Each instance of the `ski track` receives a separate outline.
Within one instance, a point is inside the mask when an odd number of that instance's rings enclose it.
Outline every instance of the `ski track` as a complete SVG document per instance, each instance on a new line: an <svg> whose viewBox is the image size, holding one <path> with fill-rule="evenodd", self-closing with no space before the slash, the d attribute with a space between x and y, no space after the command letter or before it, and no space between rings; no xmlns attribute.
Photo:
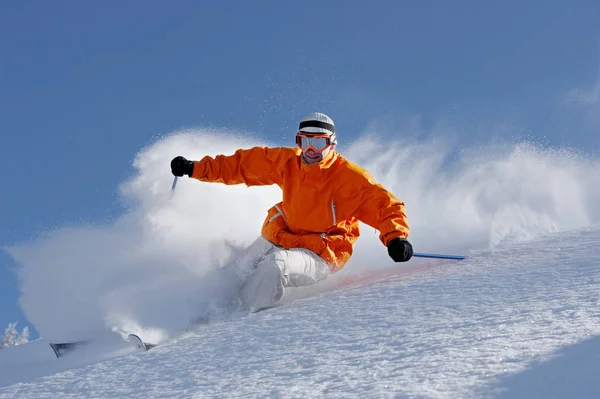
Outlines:
<svg viewBox="0 0 600 399"><path fill-rule="evenodd" d="M105 398L302 397L463 398L508 397L512 398L561 397L574 393L580 398L600 397L600 385L595 381L600 359L600 230L587 230L558 234L531 242L511 245L490 253L476 255L466 261L441 263L436 267L407 274L398 273L380 281L360 281L252 315L205 326L145 353L124 356L33 380L0 388L0 398Z"/></svg>

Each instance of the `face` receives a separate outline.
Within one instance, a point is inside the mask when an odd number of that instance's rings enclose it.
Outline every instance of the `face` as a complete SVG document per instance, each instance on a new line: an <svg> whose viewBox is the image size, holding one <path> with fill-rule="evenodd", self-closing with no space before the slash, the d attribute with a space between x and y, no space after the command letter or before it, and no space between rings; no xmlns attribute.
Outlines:
<svg viewBox="0 0 600 399"><path fill-rule="evenodd" d="M334 144L331 144L328 135L315 135L299 133L296 137L297 144L302 150L302 154L304 161L308 164L316 164L325 158L334 146Z"/></svg>

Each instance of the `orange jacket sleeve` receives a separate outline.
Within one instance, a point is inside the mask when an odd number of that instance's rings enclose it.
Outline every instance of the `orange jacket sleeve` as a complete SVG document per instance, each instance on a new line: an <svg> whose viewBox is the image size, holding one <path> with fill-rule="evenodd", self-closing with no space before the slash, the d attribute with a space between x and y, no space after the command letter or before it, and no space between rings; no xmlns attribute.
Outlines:
<svg viewBox="0 0 600 399"><path fill-rule="evenodd" d="M356 217L363 222L370 226L379 230L381 242L385 245L392 239L397 237L406 238L408 237L410 230L405 212L405 204L387 190L381 185L374 182L370 175L365 173L366 179L356 198L360 201L356 211Z"/></svg>
<svg viewBox="0 0 600 399"><path fill-rule="evenodd" d="M287 148L277 148L256 147L249 149L242 149L238 150L231 156L219 155L214 158L207 156L194 163L194 169L191 177L206 182L220 182L228 185L245 184L249 186L269 185L276 184L282 186L282 175L285 164L291 157L296 155L293 149Z"/></svg>

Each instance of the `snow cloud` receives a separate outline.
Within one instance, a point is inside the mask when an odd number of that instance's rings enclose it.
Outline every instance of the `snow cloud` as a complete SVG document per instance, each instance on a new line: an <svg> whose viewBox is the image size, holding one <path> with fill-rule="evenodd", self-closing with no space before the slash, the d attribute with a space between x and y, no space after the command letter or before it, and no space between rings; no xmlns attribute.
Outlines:
<svg viewBox="0 0 600 399"><path fill-rule="evenodd" d="M173 179L168 164L176 154L199 160L203 155L232 154L237 148L266 143L241 135L234 136L222 131L196 130L175 133L140 151L134 162L136 174L119 188L128 207L121 217L108 225L90 227L80 226L65 227L38 239L8 249L18 265L21 288L20 303L28 318L44 338L64 340L86 338L99 331L142 332L154 342L170 331L184 329L189 322L202 316L208 304L233 289L228 281L211 277L237 249L250 244L257 236L268 208L281 199L281 192L276 186L262 187L229 186L203 183L185 178L180 179L174 193L170 190ZM600 212L596 205L600 199L600 162L568 151L545 149L526 143L475 148L458 148L433 134L431 138L405 140L397 137L416 137L408 132L369 132L354 143L341 143L340 152L368 169L376 179L405 201L412 230L410 238L418 252L460 252L489 249L507 240L525 240L553 232L589 226L600 222ZM372 228L364 226L353 257L340 275L372 268L393 266Z"/></svg>

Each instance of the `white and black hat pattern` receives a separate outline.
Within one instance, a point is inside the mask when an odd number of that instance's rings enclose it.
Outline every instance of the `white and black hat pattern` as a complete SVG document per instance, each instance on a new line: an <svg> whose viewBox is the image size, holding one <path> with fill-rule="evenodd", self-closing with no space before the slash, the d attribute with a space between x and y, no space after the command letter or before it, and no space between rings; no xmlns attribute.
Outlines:
<svg viewBox="0 0 600 399"><path fill-rule="evenodd" d="M337 143L335 132L335 126L333 121L330 117L325 114L318 112L314 112L309 115L300 121L299 128L299 132L310 134L327 134L330 138L332 145Z"/></svg>

